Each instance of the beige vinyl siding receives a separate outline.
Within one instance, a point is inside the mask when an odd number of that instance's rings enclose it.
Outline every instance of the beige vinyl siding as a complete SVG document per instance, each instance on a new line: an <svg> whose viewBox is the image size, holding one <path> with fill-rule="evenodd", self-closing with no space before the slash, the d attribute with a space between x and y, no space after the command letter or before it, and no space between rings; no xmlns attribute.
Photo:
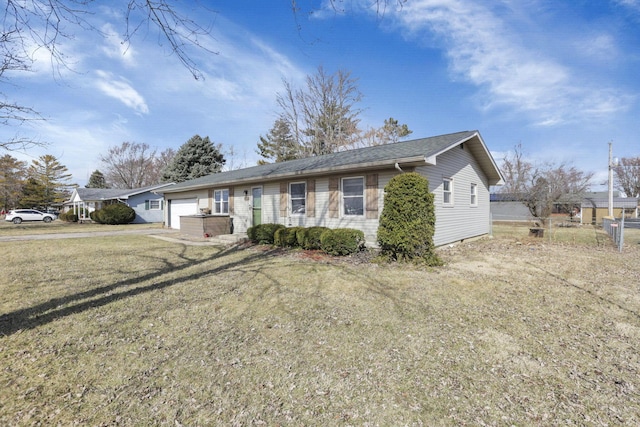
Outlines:
<svg viewBox="0 0 640 427"><path fill-rule="evenodd" d="M266 183L262 186L262 223L278 223L286 225L280 215L280 185L279 181L274 183ZM258 185L254 185L251 187L261 187Z"/></svg>
<svg viewBox="0 0 640 427"><path fill-rule="evenodd" d="M358 216L345 216L340 213L341 199L341 190L339 184L341 176L333 177L320 177L313 180L307 180L307 191L310 193L309 182L314 180L314 185L313 197L307 197L308 210L315 212L315 216L292 216L280 217L276 222L288 226L301 226L305 227L318 226L323 226L331 228L354 228L362 230L365 234L365 238L368 246L374 246L376 242L376 238L378 222L377 218L366 219L366 215ZM369 193L365 195L365 205L367 202L367 197L371 196L371 192L375 191L377 196L377 207L379 213L382 207L382 197L383 193L382 188L378 185L377 191L372 188L368 189ZM329 190L330 184L330 180L334 185L337 179L338 187L334 192L333 199ZM273 201L280 211L280 194ZM330 217L329 212L332 208L335 209L334 217ZM263 193L263 203L266 201ZM280 182L276 185L280 189Z"/></svg>
<svg viewBox="0 0 640 427"><path fill-rule="evenodd" d="M316 185L315 187L316 179L308 179L306 182L306 188L307 192L306 201L306 216L309 218L315 218L316 205L315 204L315 191Z"/></svg>
<svg viewBox="0 0 640 427"><path fill-rule="evenodd" d="M431 190L434 194L434 201L436 209L436 224L434 238L434 244L438 246L490 233L490 221L489 188L487 181L475 159L466 149L456 147L438 156L436 166L428 166L417 168L416 171L426 176L429 180ZM453 202L452 206L443 206L443 196L442 187L444 178L452 178ZM477 184L477 206L471 206L471 183Z"/></svg>

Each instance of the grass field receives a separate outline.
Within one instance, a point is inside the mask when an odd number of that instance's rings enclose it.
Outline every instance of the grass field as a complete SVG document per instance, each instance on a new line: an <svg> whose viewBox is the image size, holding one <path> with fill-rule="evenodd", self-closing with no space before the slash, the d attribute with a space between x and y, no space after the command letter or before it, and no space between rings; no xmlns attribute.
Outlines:
<svg viewBox="0 0 640 427"><path fill-rule="evenodd" d="M5 243L0 286L0 425L429 425L640 425L640 240L633 230L622 254L597 229L561 229L541 239L527 238L527 228L515 225L495 225L495 237L439 249L446 266L431 269L371 264L257 247L225 250L166 242L146 236L124 236Z"/></svg>

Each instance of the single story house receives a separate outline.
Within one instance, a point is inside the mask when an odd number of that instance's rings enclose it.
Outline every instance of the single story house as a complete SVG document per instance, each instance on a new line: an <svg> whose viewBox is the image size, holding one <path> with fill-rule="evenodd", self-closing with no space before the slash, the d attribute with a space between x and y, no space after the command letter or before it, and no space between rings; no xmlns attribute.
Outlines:
<svg viewBox="0 0 640 427"><path fill-rule="evenodd" d="M68 211L72 209L78 213L79 220L89 220L89 214L94 211L102 208L107 205L115 203L123 203L134 209L136 216L133 223L162 223L164 220L164 198L158 191L173 184L174 183L164 183L135 189L115 189L85 188L79 187L74 189L69 200L64 203L64 210Z"/></svg>
<svg viewBox="0 0 640 427"><path fill-rule="evenodd" d="M493 221L533 221L534 219L529 210L515 195L507 193L490 193L490 210Z"/></svg>
<svg viewBox="0 0 640 427"><path fill-rule="evenodd" d="M162 190L167 207L165 211L165 225L175 229L203 230L208 235L243 233L250 227L263 223L278 223L287 226L325 226L331 228L355 228L363 231L368 245L375 246L379 217L384 205L384 187L393 176L413 170L428 178L431 190L435 195L436 224L434 242L438 246L490 233L489 187L503 184L502 175L478 131L465 131L456 133L340 152L278 163L268 164L213 174L173 185Z"/></svg>
<svg viewBox="0 0 640 427"><path fill-rule="evenodd" d="M594 195L588 195L584 199L581 205L581 222L584 224L602 224L603 218L609 216L609 198L599 193ZM617 196L613 198L612 212L614 217L620 218L624 211L625 218L638 218L638 206L639 200L635 197L621 197Z"/></svg>
<svg viewBox="0 0 640 427"><path fill-rule="evenodd" d="M506 193L493 193L490 195L491 205L491 214L494 221L535 221L529 210L516 196ZM590 192L585 194L581 202L575 205L573 209L574 220L583 224L601 224L603 217L608 216L608 209L609 205L608 192ZM638 198L632 198L620 197L619 192L615 191L613 194L613 215L618 218L624 210L626 218L638 218ZM560 217L564 220L567 216L567 204L560 203L553 208L552 217Z"/></svg>

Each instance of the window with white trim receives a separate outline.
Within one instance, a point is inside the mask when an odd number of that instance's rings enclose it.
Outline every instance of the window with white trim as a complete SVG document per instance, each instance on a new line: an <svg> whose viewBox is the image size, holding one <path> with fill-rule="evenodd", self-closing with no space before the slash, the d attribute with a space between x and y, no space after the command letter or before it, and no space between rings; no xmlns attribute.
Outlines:
<svg viewBox="0 0 640 427"><path fill-rule="evenodd" d="M347 216L360 216L364 215L364 177L358 177L356 178L342 178L343 214Z"/></svg>
<svg viewBox="0 0 640 427"><path fill-rule="evenodd" d="M453 205L453 180L449 178L444 178L442 187L443 205Z"/></svg>
<svg viewBox="0 0 640 427"><path fill-rule="evenodd" d="M291 183L289 188L290 196L290 207L292 215L298 215L305 214L306 210L306 182L300 182L296 183Z"/></svg>
<svg viewBox="0 0 640 427"><path fill-rule="evenodd" d="M149 200L149 209L152 210L160 210L161 208L161 201L159 200Z"/></svg>
<svg viewBox="0 0 640 427"><path fill-rule="evenodd" d="M473 183L472 183L470 187L470 205L473 206L477 206L478 202L477 191L477 184Z"/></svg>
<svg viewBox="0 0 640 427"><path fill-rule="evenodd" d="M214 214L220 215L229 214L229 189L224 189L222 190L214 190L214 198L213 202L214 206Z"/></svg>

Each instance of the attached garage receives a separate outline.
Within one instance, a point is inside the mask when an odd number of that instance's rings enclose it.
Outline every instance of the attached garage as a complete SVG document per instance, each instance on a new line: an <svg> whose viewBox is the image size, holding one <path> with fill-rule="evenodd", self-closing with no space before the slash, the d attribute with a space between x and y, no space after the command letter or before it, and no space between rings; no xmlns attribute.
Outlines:
<svg viewBox="0 0 640 427"><path fill-rule="evenodd" d="M168 227L175 229L180 229L180 216L184 216L195 215L198 213L197 203L197 199L174 199L168 201L168 205L169 213L168 211L169 222Z"/></svg>

